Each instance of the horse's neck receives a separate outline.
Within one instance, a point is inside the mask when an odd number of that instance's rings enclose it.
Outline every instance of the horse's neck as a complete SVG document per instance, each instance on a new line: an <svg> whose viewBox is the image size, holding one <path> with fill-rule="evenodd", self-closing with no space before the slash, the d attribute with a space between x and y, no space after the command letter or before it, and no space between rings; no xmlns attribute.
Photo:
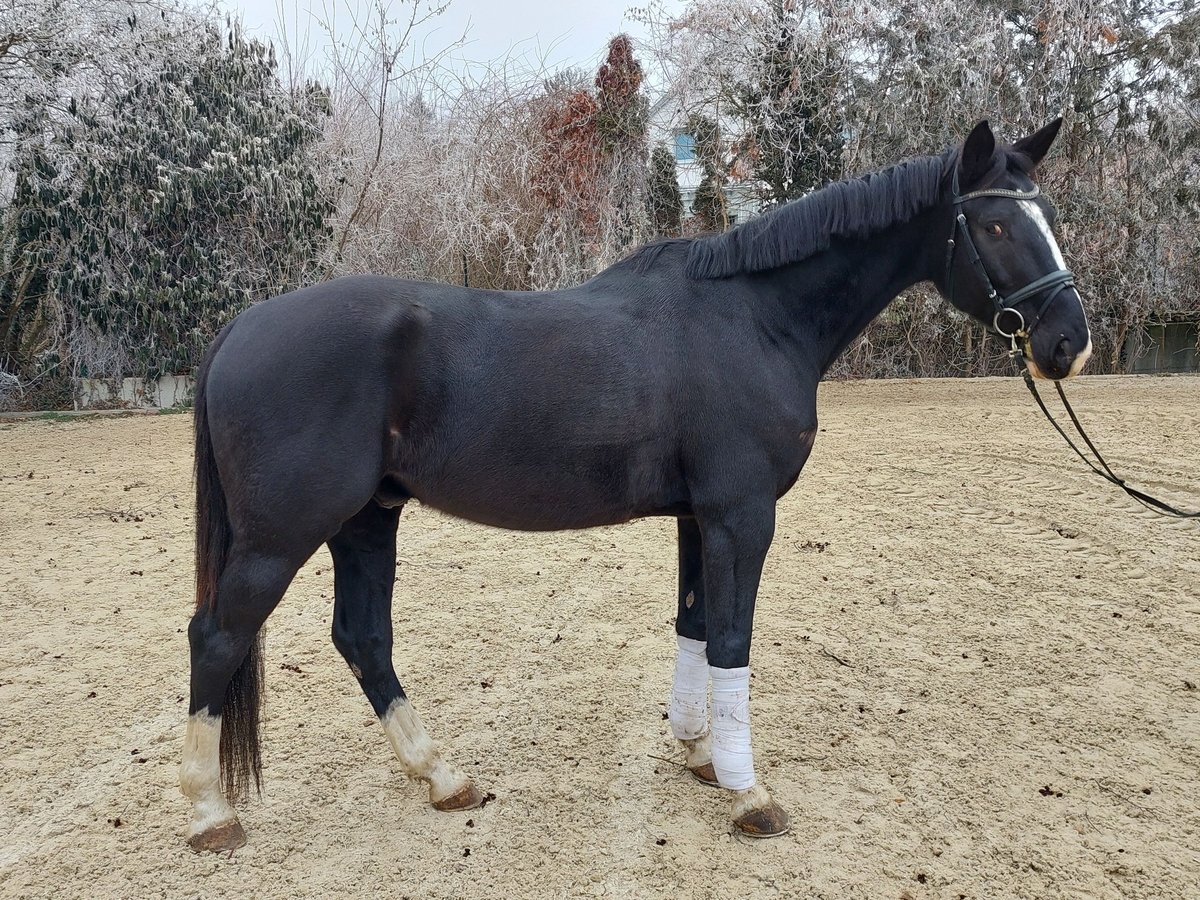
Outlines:
<svg viewBox="0 0 1200 900"><path fill-rule="evenodd" d="M839 241L819 255L774 273L781 311L800 351L818 365L822 375L842 352L901 291L921 281L931 278L935 223L933 214L924 214L862 241Z"/></svg>

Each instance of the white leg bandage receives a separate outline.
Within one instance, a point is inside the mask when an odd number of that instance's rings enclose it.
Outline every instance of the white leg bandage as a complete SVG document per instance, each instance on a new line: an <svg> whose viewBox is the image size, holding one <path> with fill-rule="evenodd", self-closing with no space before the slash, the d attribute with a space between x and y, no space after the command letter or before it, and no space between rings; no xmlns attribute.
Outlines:
<svg viewBox="0 0 1200 900"><path fill-rule="evenodd" d="M749 711L749 667L726 669L711 667L710 671L713 697L713 763L718 781L722 787L734 790L747 790L755 785Z"/></svg>
<svg viewBox="0 0 1200 900"><path fill-rule="evenodd" d="M674 736L681 740L692 740L702 736L708 731L708 688L709 670L706 653L706 643L677 635L678 650L671 701L669 708L669 718Z"/></svg>

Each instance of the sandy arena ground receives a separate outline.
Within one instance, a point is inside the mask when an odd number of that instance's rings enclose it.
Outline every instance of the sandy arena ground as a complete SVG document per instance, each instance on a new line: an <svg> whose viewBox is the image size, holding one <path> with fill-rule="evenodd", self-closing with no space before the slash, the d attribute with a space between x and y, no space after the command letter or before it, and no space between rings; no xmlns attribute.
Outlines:
<svg viewBox="0 0 1200 900"><path fill-rule="evenodd" d="M400 524L396 668L436 739L496 800L469 814L438 814L399 772L376 720L328 638L333 582L324 550L308 563L268 625L265 797L241 810L250 844L230 858L194 855L182 842L188 810L175 785L188 692L185 627L191 602L190 417L170 416L0 424L0 897L385 896L394 898L755 897L894 898L1200 897L1200 524L1159 520L1086 471L1052 432L1016 380L827 384L821 391L822 432L804 476L783 503L761 593L754 648L754 727L759 775L794 816L791 836L758 844L730 836L726 796L683 777L664 716L673 647L675 525L663 520L579 533L524 535L476 527L413 505ZM1186 502L1183 487L1200 485L1200 378L1087 378L1070 391L1101 446L1133 482Z"/></svg>

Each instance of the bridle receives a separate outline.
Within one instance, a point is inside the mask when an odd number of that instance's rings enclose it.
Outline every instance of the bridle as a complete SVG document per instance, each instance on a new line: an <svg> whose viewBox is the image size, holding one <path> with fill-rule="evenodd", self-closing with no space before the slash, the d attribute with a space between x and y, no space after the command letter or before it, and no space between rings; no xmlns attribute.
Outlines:
<svg viewBox="0 0 1200 900"><path fill-rule="evenodd" d="M1113 472L1084 430L1075 412L1069 403L1059 380L1055 381L1056 390L1075 429L1095 458L1095 463L1077 446L1053 417L1038 392L1025 357L1025 345L1048 308L1064 289L1075 284L1073 273L1065 269L1056 270L1035 280L1006 296L1001 295L994 285L969 230L963 205L968 201L985 197L1001 197L1019 201L1034 199L1041 194L1036 184L1032 190L986 189L960 194L957 164L955 165L952 183L952 198L955 216L946 251L946 269L947 299L953 302L955 253L959 242L964 246L995 310L992 325L993 331L1010 341L1009 357L1021 361L1024 380L1042 412L1075 453L1096 473L1121 489L1151 511L1179 518L1200 518L1200 511L1186 512L1130 486ZM1047 293L1034 318L1028 324L1016 305L1041 293Z"/></svg>
<svg viewBox="0 0 1200 900"><path fill-rule="evenodd" d="M1010 356L1023 356L1022 344L1029 340L1030 335L1052 303L1065 288L1075 285L1073 273L1065 269L1056 270L1035 280L1006 296L1001 295L994 285L969 230L964 205L967 201L987 197L997 197L1015 200L1030 200L1040 195L1040 189L1035 185L1031 192L1005 189L986 189L960 194L958 168L956 164L953 171L952 194L955 216L946 251L946 272L947 298L953 303L954 287L954 260L959 241L970 255L970 261L978 275L995 310L991 325L994 331L1011 342ZM1024 315L1016 308L1017 304L1044 291L1046 296L1033 319L1027 324Z"/></svg>

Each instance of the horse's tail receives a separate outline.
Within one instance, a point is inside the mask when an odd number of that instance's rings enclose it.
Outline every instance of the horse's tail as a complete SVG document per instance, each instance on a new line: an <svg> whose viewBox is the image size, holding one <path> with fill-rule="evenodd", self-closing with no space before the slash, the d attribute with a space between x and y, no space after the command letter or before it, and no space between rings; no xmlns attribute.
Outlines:
<svg viewBox="0 0 1200 900"><path fill-rule="evenodd" d="M214 610L218 585L226 564L232 537L226 501L213 451L207 407L207 383L209 368L228 331L228 325L214 341L198 371L194 401L196 510L196 535L195 558L197 610ZM252 777L257 791L261 789L261 759L259 739L259 717L263 696L264 672L261 630L253 639L248 652L228 684L221 711L220 758L224 791L232 802L247 797Z"/></svg>

